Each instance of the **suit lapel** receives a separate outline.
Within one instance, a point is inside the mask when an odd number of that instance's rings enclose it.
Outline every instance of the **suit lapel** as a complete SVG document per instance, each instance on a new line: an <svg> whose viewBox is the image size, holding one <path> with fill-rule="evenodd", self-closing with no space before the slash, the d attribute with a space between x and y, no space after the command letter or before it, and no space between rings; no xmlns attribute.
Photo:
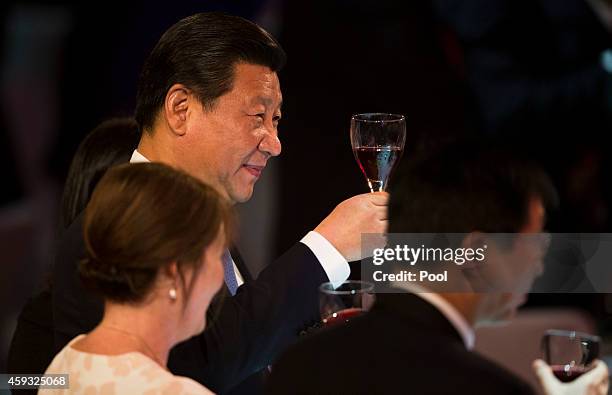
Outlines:
<svg viewBox="0 0 612 395"><path fill-rule="evenodd" d="M245 283L254 280L248 268L244 262L236 246L232 246L230 249L230 253L234 262L240 273Z"/></svg>

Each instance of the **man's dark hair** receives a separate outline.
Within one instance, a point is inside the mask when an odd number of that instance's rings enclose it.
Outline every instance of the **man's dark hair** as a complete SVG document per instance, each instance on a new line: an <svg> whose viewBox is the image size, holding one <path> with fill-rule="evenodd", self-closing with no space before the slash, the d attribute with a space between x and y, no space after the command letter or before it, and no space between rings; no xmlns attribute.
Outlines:
<svg viewBox="0 0 612 395"><path fill-rule="evenodd" d="M209 109L214 106L215 100L232 89L235 65L239 63L245 63L266 66L276 73L284 66L286 56L278 42L266 31L254 23L242 18L219 13L200 13L183 19L168 29L160 39L145 62L138 84L135 117L142 131L150 131L163 104L167 93L171 86L178 83L183 84L194 92L202 104Z"/></svg>
<svg viewBox="0 0 612 395"><path fill-rule="evenodd" d="M389 233L468 233L474 231L493 233L516 233L526 224L530 199L539 197L548 209L557 205L557 195L549 177L537 166L529 161L516 157L508 151L491 142L464 141L443 147L434 152L403 163L391 185L389 215Z"/></svg>

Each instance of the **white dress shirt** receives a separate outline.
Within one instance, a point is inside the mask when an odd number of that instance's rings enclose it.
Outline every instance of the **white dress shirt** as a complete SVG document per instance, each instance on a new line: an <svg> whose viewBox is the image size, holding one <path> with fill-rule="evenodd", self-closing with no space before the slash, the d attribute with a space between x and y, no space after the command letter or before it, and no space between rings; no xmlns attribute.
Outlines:
<svg viewBox="0 0 612 395"><path fill-rule="evenodd" d="M474 347L475 341L475 333L473 328L459 311L443 297L436 293L429 292L424 288L417 285L405 283L397 283L396 287L406 290L423 299L434 307L447 319L460 335L467 349L471 351Z"/></svg>
<svg viewBox="0 0 612 395"><path fill-rule="evenodd" d="M350 268L346 260L329 241L317 232L311 231L299 241L306 245L313 253L321 265L328 278L336 287L343 283L348 277L350 273ZM151 162L135 149L129 163ZM234 261L233 266L237 281L238 286L242 285L244 281Z"/></svg>

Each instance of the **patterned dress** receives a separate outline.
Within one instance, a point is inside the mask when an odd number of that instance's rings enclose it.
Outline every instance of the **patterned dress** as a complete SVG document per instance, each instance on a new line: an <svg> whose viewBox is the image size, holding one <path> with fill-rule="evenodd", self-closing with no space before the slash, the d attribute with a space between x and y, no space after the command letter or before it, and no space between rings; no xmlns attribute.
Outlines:
<svg viewBox="0 0 612 395"><path fill-rule="evenodd" d="M48 368L45 374L69 374L69 389L40 389L38 394L112 395L117 394L150 395L209 395L213 393L195 381L185 377L173 375L161 367L153 360L139 352L131 352L118 355L107 355L95 354L79 351L70 346L86 335L79 335L57 354Z"/></svg>

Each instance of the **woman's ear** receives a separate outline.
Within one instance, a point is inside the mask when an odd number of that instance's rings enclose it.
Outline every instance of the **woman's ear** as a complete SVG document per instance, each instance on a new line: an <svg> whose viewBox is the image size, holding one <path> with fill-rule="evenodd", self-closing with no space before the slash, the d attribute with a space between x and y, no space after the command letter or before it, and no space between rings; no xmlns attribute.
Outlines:
<svg viewBox="0 0 612 395"><path fill-rule="evenodd" d="M171 263L165 266L162 272L163 276L168 280L174 282L178 282L179 272L178 266L177 262L171 262Z"/></svg>
<svg viewBox="0 0 612 395"><path fill-rule="evenodd" d="M179 273L178 268L178 264L175 262L171 262L169 265L165 266L161 273L162 275L160 279L160 286L165 289L167 288L168 296L171 302L173 303L177 300L178 294L178 277Z"/></svg>
<svg viewBox="0 0 612 395"><path fill-rule="evenodd" d="M174 84L167 92L164 103L164 112L165 118L170 130L177 136L182 136L186 133L187 121L187 113L189 108L191 93L188 88L181 84Z"/></svg>

